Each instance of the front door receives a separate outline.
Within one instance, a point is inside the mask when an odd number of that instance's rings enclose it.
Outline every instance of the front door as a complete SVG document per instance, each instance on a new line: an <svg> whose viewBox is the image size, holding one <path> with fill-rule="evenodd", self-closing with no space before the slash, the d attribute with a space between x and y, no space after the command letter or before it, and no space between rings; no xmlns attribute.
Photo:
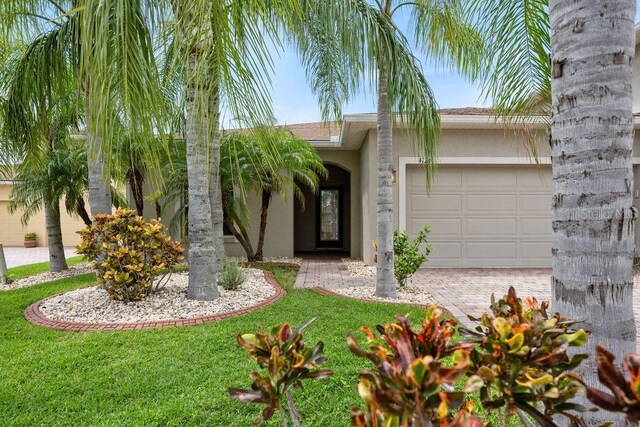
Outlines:
<svg viewBox="0 0 640 427"><path fill-rule="evenodd" d="M317 248L322 249L339 248L343 248L343 232L344 228L343 223L343 192L342 188L336 187L321 187L319 192L317 201L316 230L316 236Z"/></svg>

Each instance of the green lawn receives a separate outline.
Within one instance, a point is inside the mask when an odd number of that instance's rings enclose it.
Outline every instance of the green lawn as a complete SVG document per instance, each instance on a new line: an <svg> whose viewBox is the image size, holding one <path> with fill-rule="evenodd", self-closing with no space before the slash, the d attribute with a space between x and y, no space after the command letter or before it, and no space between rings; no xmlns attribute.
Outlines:
<svg viewBox="0 0 640 427"><path fill-rule="evenodd" d="M290 290L296 273L287 268L272 268L278 279L291 293L271 306L243 317L200 326L146 331L114 332L63 333L31 325L23 319L22 311L30 304L48 295L91 284L96 278L88 275L0 294L0 426L68 425L249 426L260 410L259 406L245 406L227 397L226 387L249 387L249 372L255 367L235 341L237 332L254 331L259 323L268 326L288 320L295 326L315 316L319 319L306 331L308 341L324 340L329 361L328 366L337 372L333 377L314 383L307 389L294 392L299 408L306 417L305 426L349 426L349 407L359 401L356 388L358 371L366 366L366 362L351 355L345 344L345 336L363 324L372 325L392 319L396 312L408 312L415 321L422 320L421 310L399 306L356 302L324 296L305 290ZM267 425L278 425L275 420Z"/></svg>
<svg viewBox="0 0 640 427"><path fill-rule="evenodd" d="M49 262L42 262L38 263L31 264L10 268L8 270L8 275L11 279L15 280L23 278L29 276L49 271ZM75 256L73 257L67 258L67 262L68 266L72 266L84 262L84 256Z"/></svg>

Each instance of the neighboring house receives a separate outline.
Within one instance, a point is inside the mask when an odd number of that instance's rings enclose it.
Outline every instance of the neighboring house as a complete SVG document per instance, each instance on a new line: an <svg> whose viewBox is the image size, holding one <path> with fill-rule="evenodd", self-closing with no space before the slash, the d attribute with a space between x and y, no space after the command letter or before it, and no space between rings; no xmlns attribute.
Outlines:
<svg viewBox="0 0 640 427"><path fill-rule="evenodd" d="M47 235L43 211L31 218L27 226L23 226L20 219L21 215L21 210L12 215L7 210L10 200L9 196L13 185L13 181L4 181L0 180L0 242L5 246L23 246L24 234L28 232L35 232L37 235L37 246L47 246L48 242ZM69 216L61 202L61 218L64 246L74 246L80 243L80 237L76 232L84 227L84 223L79 219Z"/></svg>

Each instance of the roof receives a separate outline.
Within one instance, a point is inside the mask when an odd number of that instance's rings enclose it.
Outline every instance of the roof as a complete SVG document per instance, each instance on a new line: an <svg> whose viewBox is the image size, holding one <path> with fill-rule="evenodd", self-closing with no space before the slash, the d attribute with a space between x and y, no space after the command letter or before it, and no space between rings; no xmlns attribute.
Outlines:
<svg viewBox="0 0 640 427"><path fill-rule="evenodd" d="M285 125L283 125L297 136L308 141L329 141L331 137L340 133L340 125L336 122L311 122L309 123L304 123Z"/></svg>
<svg viewBox="0 0 640 427"><path fill-rule="evenodd" d="M438 110L440 115L460 115L483 116L488 116L492 115L493 111L489 108L477 107L463 107L461 108L447 108Z"/></svg>

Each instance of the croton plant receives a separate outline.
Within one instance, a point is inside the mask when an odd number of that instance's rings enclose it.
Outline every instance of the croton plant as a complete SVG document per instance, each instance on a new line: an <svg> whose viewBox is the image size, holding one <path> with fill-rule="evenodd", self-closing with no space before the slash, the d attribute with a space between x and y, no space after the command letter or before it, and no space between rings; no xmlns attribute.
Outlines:
<svg viewBox="0 0 640 427"><path fill-rule="evenodd" d="M481 425L462 405L465 391L455 391L453 385L465 377L470 367L470 355L473 345L468 343L454 343L453 338L456 331L456 320L446 317L441 309L434 306L427 310L426 317L419 332L413 331L406 316L397 316L396 321L377 328L379 338L370 328L362 327L367 343L365 351L351 334L347 339L352 354L371 360L374 369L361 371L358 391L365 405L364 412L356 407L352 409L352 424L356 426L391 426L416 427L436 425L443 426ZM444 363L445 358L450 358L451 363ZM451 416L453 410L457 410L457 416Z"/></svg>
<svg viewBox="0 0 640 427"><path fill-rule="evenodd" d="M582 388L580 382L567 373L578 366L587 356L583 354L567 355L568 347L578 347L586 344L587 334L581 329L574 331L570 328L576 323L556 314L550 315L547 302L539 304L535 298L527 298L523 303L512 286L505 297L497 301L492 297L491 312L483 314L481 319L471 319L480 322L476 332L461 328L461 333L478 345L471 354L474 373L468 380L480 385L480 396L483 407L488 410L504 407L507 416L518 415L526 425L530 416L540 426L556 426L552 418L558 415L566 417L571 425L582 425L582 421L573 411L585 411L583 407L570 401Z"/></svg>
<svg viewBox="0 0 640 427"><path fill-rule="evenodd" d="M119 210L113 215L99 214L94 217L94 224L79 232L82 240L76 251L93 262L93 266L97 271L98 282L103 285L111 298L121 301L138 301L143 299L166 283L162 278L168 273L172 272L183 259L180 243L172 240L165 234L166 228L160 221L153 219L149 222L137 215L131 210Z"/></svg>
<svg viewBox="0 0 640 427"><path fill-rule="evenodd" d="M302 418L294 404L291 392L292 388L302 388L302 381L307 380L327 378L333 374L331 370L317 368L328 360L322 354L324 345L321 341L310 348L302 338L302 331L316 319L312 319L295 330L287 323L274 326L269 333L241 334L237 336L238 343L247 351L250 357L263 369L263 373L253 371L251 375L252 381L251 389L230 388L229 392L231 397L244 402L260 403L265 405L261 417L255 420L256 424L269 419L278 411L285 427L287 425L286 414L283 405L283 400L287 401L289 415L294 426L299 426Z"/></svg>
<svg viewBox="0 0 640 427"><path fill-rule="evenodd" d="M582 379L576 376L577 380L582 382L587 392L587 397L592 403L609 412L624 413L629 425L640 425L640 356L633 354L626 355L623 360L623 366L629 375L629 379L625 378L623 372L614 364L615 356L602 346L596 346L596 363L599 381L610 390L611 394L585 384Z"/></svg>

